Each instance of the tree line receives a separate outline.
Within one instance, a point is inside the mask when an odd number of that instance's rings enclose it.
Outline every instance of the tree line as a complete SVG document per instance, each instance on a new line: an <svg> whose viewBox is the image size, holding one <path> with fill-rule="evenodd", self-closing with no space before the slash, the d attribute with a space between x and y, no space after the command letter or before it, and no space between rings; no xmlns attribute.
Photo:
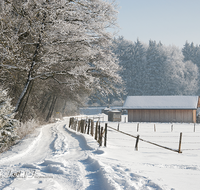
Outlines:
<svg viewBox="0 0 200 190"><path fill-rule="evenodd" d="M129 41L125 39L121 36L122 37L115 38L113 42L113 51L117 56L119 60L119 63L123 68L120 74L125 82L125 88L127 92L127 95L199 95L200 91L200 81L199 77L200 61L200 46L194 46L194 44L186 42L182 49L178 47L174 46L166 46L159 42L149 40L149 44L142 43L138 38L136 42Z"/></svg>

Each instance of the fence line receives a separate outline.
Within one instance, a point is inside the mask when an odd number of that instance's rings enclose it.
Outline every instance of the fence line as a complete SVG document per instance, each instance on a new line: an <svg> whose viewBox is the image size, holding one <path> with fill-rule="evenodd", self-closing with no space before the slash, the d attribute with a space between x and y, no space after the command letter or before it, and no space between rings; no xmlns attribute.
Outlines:
<svg viewBox="0 0 200 190"><path fill-rule="evenodd" d="M99 144L99 146L102 146L103 142L103 138L104 140L104 146L106 146L107 134L107 123L105 123L105 128L100 126L100 122L99 119L96 123L95 131L94 128L94 120L90 119L87 116L87 119L83 119L79 120L73 117L71 117L69 121L69 128L70 128L78 132L84 133L93 136L94 134L94 138Z"/></svg>
<svg viewBox="0 0 200 190"><path fill-rule="evenodd" d="M78 132L90 134L93 136L93 133L96 133L94 134L94 138L99 144L99 146L102 146L103 137L104 139L104 146L106 146L107 136L107 128L109 128L125 135L135 138L136 140L135 150L138 150L138 146L139 140L165 149L176 152L181 153L182 153L181 149L182 137L182 133L180 133L179 146L179 148L178 149L174 149L151 142L143 139L138 136L140 135L135 136L125 132L119 130L119 123L117 129L114 128L107 125L107 123L105 123L105 128L101 127L99 121L96 122L96 126L94 131L94 120L88 118L88 116L86 120L83 119L79 120L73 117L71 117L69 123L69 128L70 128ZM138 127L139 129L139 124ZM103 136L104 134L104 138Z"/></svg>
<svg viewBox="0 0 200 190"><path fill-rule="evenodd" d="M145 140L141 138L138 139L140 140L147 143L160 147L166 149L176 152L181 153L181 150L179 149L178 150L166 147L152 142ZM108 126L108 128L110 128L116 131L121 133L132 137L137 139L137 136L132 135L128 133L126 133L122 131L116 129L112 127ZM180 145L181 141L179 144L179 148L180 147ZM136 143L138 143L137 141Z"/></svg>

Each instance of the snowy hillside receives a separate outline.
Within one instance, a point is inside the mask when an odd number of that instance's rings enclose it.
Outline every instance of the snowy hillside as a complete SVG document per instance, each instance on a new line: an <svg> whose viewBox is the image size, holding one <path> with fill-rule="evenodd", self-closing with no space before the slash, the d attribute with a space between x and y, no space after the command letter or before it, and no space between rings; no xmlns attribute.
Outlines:
<svg viewBox="0 0 200 190"><path fill-rule="evenodd" d="M133 135L140 134L141 138L172 148L177 149L178 147L179 133L181 129L183 133L182 155L180 154L151 145L144 142L139 142L139 151L134 151L135 139L118 132L109 128L108 135L107 147L99 147L96 141L89 135L78 133L68 128L69 117L64 119L66 120L40 127L36 134L14 146L11 150L0 155L0 189L11 190L45 189L48 190L53 189L57 190L83 189L94 190L125 189L174 189L178 190L199 189L200 183L199 179L200 175L200 162L199 158L200 154L200 125L195 126L197 131L193 132L193 124L175 124L171 133L171 124L156 124L156 132L154 132L154 124L150 123L140 123L139 133L137 130L137 123L120 123L120 130L124 131ZM107 124L112 127L117 128L118 123L109 123Z"/></svg>

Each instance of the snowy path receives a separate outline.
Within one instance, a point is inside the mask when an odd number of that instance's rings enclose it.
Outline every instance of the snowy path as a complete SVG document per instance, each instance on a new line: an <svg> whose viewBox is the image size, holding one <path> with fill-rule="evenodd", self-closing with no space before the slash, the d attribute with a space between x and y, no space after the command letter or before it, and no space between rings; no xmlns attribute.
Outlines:
<svg viewBox="0 0 200 190"><path fill-rule="evenodd" d="M133 176L125 176L127 175L125 171L121 171L117 168L111 167L102 163L95 159L95 155L99 155L105 152L98 149L98 145L93 139L89 139L91 146L88 145L84 135L77 134L66 128L67 121L58 123L47 125L42 127L39 135L30 142L26 142L26 140L20 144L15 146L12 151L9 151L1 155L0 166L0 189L6 189L4 190L15 189L25 190L32 189L60 189L92 189L122 189L121 183L126 183L126 187L135 187L129 182Z"/></svg>
<svg viewBox="0 0 200 190"><path fill-rule="evenodd" d="M62 123L56 123L58 124L48 125L43 127L41 133L36 141L33 146L27 147L28 150L26 150L23 152L12 155L12 154L8 157L1 159L1 188L10 189L57 189L86 189L92 182L92 186L98 186L102 185L102 189L106 189L106 183L101 183L101 181L92 179L87 179L86 176L92 173L94 177L97 175L100 166L93 160L88 156L92 150L87 144L83 136L76 137L76 135L69 131L65 129L65 125ZM90 167L91 171L90 172L85 169ZM12 178L16 174L18 178Z"/></svg>
<svg viewBox="0 0 200 190"><path fill-rule="evenodd" d="M44 126L40 130L39 136L27 139L15 146L12 150L5 153L0 156L0 189L11 190L22 190L35 189L39 190L44 189L49 190L53 189L58 190L64 189L65 190L75 189L79 190L83 189L94 190L125 189L161 189L161 188L146 178L132 173L129 169L118 164L112 164L112 159L108 159L108 163L104 158L105 163L101 161L100 157L105 154L103 148L99 148L97 144L92 137L74 132L67 128L68 120L66 120L61 122Z"/></svg>

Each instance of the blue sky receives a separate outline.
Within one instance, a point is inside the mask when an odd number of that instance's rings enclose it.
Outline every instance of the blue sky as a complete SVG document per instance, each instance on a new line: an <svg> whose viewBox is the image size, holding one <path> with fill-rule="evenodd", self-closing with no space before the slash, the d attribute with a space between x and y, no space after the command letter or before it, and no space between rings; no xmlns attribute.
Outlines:
<svg viewBox="0 0 200 190"><path fill-rule="evenodd" d="M151 40L161 41L164 45L176 45L182 48L186 41L190 42L194 42L195 45L200 43L200 0L115 0L118 4L119 8L118 21L120 28L118 35L123 35L126 40L136 41L138 37L140 41L147 43Z"/></svg>

